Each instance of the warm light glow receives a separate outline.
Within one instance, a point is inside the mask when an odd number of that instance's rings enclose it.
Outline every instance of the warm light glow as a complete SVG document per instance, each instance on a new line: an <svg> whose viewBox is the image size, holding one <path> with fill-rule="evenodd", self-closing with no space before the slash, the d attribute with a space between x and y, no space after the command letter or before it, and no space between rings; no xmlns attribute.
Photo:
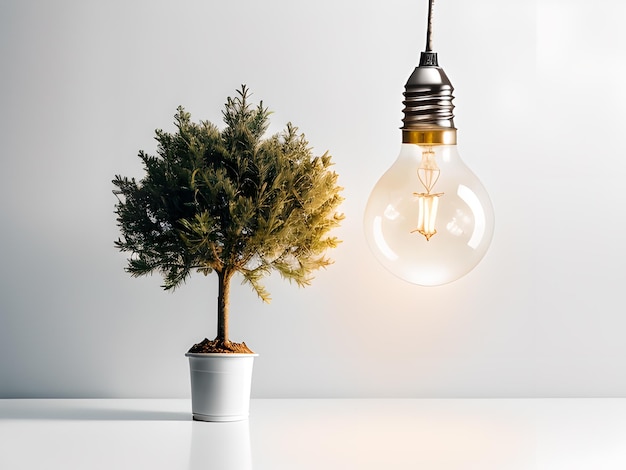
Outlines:
<svg viewBox="0 0 626 470"><path fill-rule="evenodd" d="M439 198L442 193L432 195L423 193L417 194L413 194L418 197L419 206L418 221L417 228L412 232L418 232L424 236L428 241L437 231L435 228Z"/></svg>

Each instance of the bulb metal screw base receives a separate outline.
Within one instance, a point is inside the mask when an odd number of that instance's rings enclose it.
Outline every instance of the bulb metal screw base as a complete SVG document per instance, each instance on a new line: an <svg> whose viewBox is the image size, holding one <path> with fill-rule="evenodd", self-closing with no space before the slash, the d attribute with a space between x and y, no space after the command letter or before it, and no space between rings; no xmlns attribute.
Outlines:
<svg viewBox="0 0 626 470"><path fill-rule="evenodd" d="M443 69L437 66L419 65L414 71L407 81L404 94L405 98L403 102L404 106L403 130L448 129L455 129L453 111L454 107L452 103L454 89ZM436 63L436 54L431 52L422 54L422 60L428 62L433 59Z"/></svg>

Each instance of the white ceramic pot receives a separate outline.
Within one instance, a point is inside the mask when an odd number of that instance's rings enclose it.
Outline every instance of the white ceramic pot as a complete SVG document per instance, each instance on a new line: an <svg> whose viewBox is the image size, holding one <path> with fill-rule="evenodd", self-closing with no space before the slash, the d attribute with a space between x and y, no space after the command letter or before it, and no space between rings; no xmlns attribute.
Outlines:
<svg viewBox="0 0 626 470"><path fill-rule="evenodd" d="M235 421L247 419L249 415L249 411L252 371L254 358L258 354L202 353L187 353L186 355L189 359L192 397L192 412L194 420L205 421Z"/></svg>

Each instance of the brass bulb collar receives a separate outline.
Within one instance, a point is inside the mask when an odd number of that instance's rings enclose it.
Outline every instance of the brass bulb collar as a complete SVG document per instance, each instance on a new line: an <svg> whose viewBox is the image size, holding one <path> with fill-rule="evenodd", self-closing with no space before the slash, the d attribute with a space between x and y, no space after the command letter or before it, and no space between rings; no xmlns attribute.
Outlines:
<svg viewBox="0 0 626 470"><path fill-rule="evenodd" d="M457 141L456 132L456 128L437 128L433 129L402 129L402 143L421 145L456 145Z"/></svg>

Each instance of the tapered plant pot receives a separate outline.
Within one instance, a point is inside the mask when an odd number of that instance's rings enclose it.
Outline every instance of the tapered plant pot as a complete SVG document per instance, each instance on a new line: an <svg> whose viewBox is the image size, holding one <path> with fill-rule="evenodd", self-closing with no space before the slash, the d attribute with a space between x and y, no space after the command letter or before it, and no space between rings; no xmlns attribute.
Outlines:
<svg viewBox="0 0 626 470"><path fill-rule="evenodd" d="M247 419L249 414L251 383L254 357L259 354L207 353L185 353L189 359L192 397L192 412L194 420L205 421L235 421Z"/></svg>

